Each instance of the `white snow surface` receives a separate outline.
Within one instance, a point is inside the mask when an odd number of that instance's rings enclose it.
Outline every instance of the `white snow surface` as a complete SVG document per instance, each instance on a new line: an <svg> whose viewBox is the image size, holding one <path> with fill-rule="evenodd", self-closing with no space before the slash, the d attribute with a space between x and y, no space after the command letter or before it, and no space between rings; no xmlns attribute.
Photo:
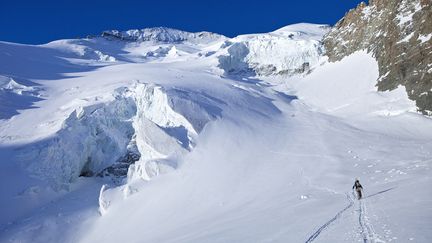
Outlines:
<svg viewBox="0 0 432 243"><path fill-rule="evenodd" d="M420 44L424 43L428 41L432 38L432 33L431 33L427 35L419 35L418 39L419 39L421 43Z"/></svg>
<svg viewBox="0 0 432 243"><path fill-rule="evenodd" d="M429 242L432 237L430 226L432 222L432 120L416 112L415 103L409 100L403 86L389 92L377 92L378 65L375 59L365 52L357 52L336 63L329 63L322 53L321 38L328 28L322 25L296 24L269 33L245 35L230 39L207 31L203 35L164 28L114 32L102 38L57 41L37 46L0 42L0 242L390 242ZM86 172L95 175L115 164L129 151L141 156L118 181L111 177L81 177ZM364 188L364 199L356 200L351 189L355 178L359 178Z"/></svg>

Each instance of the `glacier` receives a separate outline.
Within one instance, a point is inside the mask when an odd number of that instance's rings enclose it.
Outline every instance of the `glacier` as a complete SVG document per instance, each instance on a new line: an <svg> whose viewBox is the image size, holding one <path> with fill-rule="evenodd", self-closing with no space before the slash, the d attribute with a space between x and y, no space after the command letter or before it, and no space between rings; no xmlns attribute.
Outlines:
<svg viewBox="0 0 432 243"><path fill-rule="evenodd" d="M26 45L0 41L0 242L260 242L391 242L428 242L432 236L428 226L432 216L429 212L432 199L430 192L431 175L432 125L430 118L419 114L402 87L390 92L378 92L375 87L378 77L378 64L371 54L359 51L335 63L328 62L321 40L329 30L329 26L303 23L287 26L269 33L243 35L232 38L209 32L192 33L163 27L124 31L110 30L89 38L60 40L41 45ZM357 177L365 187L365 200L355 200L350 187Z"/></svg>

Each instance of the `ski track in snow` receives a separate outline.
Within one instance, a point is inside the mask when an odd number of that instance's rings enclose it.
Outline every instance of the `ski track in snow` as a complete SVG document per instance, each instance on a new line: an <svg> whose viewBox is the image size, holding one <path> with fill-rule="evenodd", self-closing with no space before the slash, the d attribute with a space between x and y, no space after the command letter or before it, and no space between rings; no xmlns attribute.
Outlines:
<svg viewBox="0 0 432 243"><path fill-rule="evenodd" d="M374 232L372 228L369 224L366 215L365 207L363 201L360 200L359 204L358 215L359 216L358 219L361 230L361 234L363 238L363 243L372 242L374 241L370 239L373 239Z"/></svg>
<svg viewBox="0 0 432 243"><path fill-rule="evenodd" d="M367 215L367 208L365 204L365 199L376 195L381 194L394 189L393 187L388 189L384 190L368 196L360 200L358 204L359 206L357 210L358 214L358 220L360 228L360 232L362 239L364 243L380 243L385 241L380 240L374 229L373 225L371 224ZM305 243L309 243L317 239L319 235L338 219L343 215L343 213L354 206L355 202L354 200L355 196L354 193L351 198L347 192L347 198L349 203L346 207L341 210L332 218L325 223L308 238Z"/></svg>
<svg viewBox="0 0 432 243"><path fill-rule="evenodd" d="M347 193L347 199L349 200L349 204L343 209L340 211L332 218L324 224L316 231L310 236L306 242L307 243L313 242L316 238L334 222L341 217L344 212L345 212L354 205L354 202L352 198L351 199Z"/></svg>
<svg viewBox="0 0 432 243"><path fill-rule="evenodd" d="M396 188L397 187L394 187L384 190L378 192L370 195L364 198L364 199L372 197L383 193L387 192Z"/></svg>
<svg viewBox="0 0 432 243"><path fill-rule="evenodd" d="M364 243L371 243L382 242L384 241L380 240L374 229L373 225L371 224L367 215L367 207L366 207L364 199L359 200L358 218L359 224L361 228L361 233L363 240Z"/></svg>

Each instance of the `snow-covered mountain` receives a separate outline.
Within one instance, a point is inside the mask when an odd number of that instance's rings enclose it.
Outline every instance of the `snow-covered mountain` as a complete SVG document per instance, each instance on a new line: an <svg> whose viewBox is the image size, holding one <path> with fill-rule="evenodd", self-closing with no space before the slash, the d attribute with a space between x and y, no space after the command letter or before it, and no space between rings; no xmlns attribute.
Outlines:
<svg viewBox="0 0 432 243"><path fill-rule="evenodd" d="M430 118L417 113L417 107L402 87L392 91L378 92L375 87L379 74L379 64L367 51L357 51L336 62L328 62L322 40L330 28L324 25L296 24L268 33L244 35L233 38L207 32L192 33L166 28L120 31L106 31L99 37L55 41L42 45L28 45L0 42L0 215L0 242L302 242L374 242L401 241L427 242L432 236L430 229L432 126ZM357 176L365 188L365 199L357 201L351 191L351 186Z"/></svg>

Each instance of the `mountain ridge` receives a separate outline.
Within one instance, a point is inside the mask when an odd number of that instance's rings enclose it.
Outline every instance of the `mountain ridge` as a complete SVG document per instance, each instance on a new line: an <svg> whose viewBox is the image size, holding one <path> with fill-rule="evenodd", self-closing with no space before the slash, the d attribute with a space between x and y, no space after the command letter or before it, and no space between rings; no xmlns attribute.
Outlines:
<svg viewBox="0 0 432 243"><path fill-rule="evenodd" d="M101 35L102 37L111 38L129 41L136 41L140 42L145 41L151 41L173 43L177 43L185 41L213 41L217 39L224 38L228 38L220 34L205 31L195 32L190 32L167 27L149 27L151 28L136 29L132 29L124 31L113 30L109 30L103 31Z"/></svg>

